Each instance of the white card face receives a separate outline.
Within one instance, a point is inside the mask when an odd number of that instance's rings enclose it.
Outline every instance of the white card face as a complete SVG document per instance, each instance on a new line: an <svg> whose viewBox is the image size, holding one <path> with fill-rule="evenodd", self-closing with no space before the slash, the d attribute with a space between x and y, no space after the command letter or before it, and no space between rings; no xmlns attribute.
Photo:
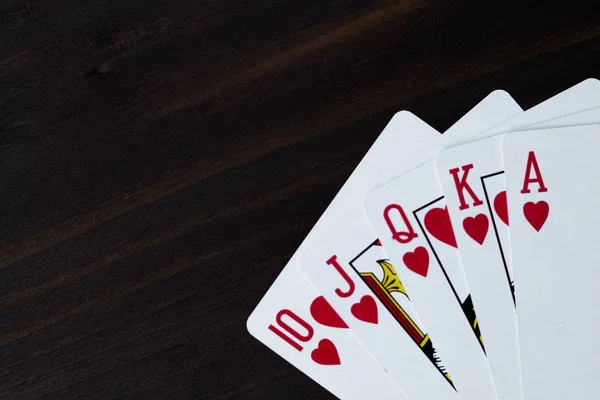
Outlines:
<svg viewBox="0 0 600 400"><path fill-rule="evenodd" d="M564 116L580 112L584 110L600 107L600 96L597 95L600 91L600 82L596 79L590 78L566 90L539 104L523 113L516 116L502 124L482 134L477 138L484 138L494 136L500 133L504 133L521 128L537 124L559 116Z"/></svg>
<svg viewBox="0 0 600 400"><path fill-rule="evenodd" d="M519 353L517 337L516 316L512 287L514 280L512 266L505 263L506 257L498 229L507 229L508 217L506 206L506 192L504 191L502 167L498 165L502 135L442 151L436 161L439 176L453 227L465 274L467 278L483 336L499 399L504 400L518 399L521 395Z"/></svg>
<svg viewBox="0 0 600 400"><path fill-rule="evenodd" d="M280 279L269 291L262 303L264 320L255 317L248 325L250 333L261 338L273 350L340 399L357 399L376 398L409 400L405 394L383 369L374 357L364 347L342 318L297 269L289 268L280 275ZM264 335L265 329L271 335Z"/></svg>
<svg viewBox="0 0 600 400"><path fill-rule="evenodd" d="M281 345L281 340L269 327L279 311L273 304L284 308L287 300L271 295L271 290L293 297L298 290L303 290L304 283L298 283L297 275L287 270L298 268L297 262L298 254L334 223L361 201L369 189L392 178L396 172L404 170L436 155L442 143L456 143L471 135L473 131L481 131L522 111L513 99L504 91L494 91L451 128L450 135L442 135L410 113L402 112L396 114L366 155L289 262L249 318L247 324L250 333L299 369L333 393L337 395L338 378L332 374L323 374L321 369L309 369L305 355ZM359 376L353 379L358 384L362 382Z"/></svg>
<svg viewBox="0 0 600 400"><path fill-rule="evenodd" d="M587 398L595 397L600 366L595 356L600 353L600 342L590 335L598 331L597 307L600 302L600 293L598 289L600 254L597 250L597 228L600 223L600 215L596 212L600 190L596 177L600 164L600 126L583 126L514 133L506 136L503 147L513 262L515 271L519 334L524 398L549 400Z"/></svg>
<svg viewBox="0 0 600 400"><path fill-rule="evenodd" d="M348 323L351 328L379 360L390 375L403 389L412 400L445 399L459 400L445 367L406 294L380 243L375 240L376 236L370 227L361 209L357 209L349 214L316 243L306 250L300 261L301 269L325 296Z"/></svg>
<svg viewBox="0 0 600 400"><path fill-rule="evenodd" d="M376 238L364 217L360 208L343 220L354 227L347 240L338 240L339 235L349 235L349 230L341 225L334 226L305 252L300 264L302 270L330 302L382 364L393 378L413 400L427 400L433 397L440 399L455 399L456 395L434 350L428 336L408 299L405 295L392 295L383 284L382 268L387 268L388 277L393 275L393 267L385 261L385 254L380 245L376 245ZM442 139L431 143L422 151L417 153L410 147L396 147L390 157L394 158L397 165L392 169L381 168L378 180L387 180L434 156L444 145L465 139L503 120L515 111L514 106L502 107L507 98L504 92L495 92L484 100L443 135ZM374 307L378 312L377 322L360 320L352 311L354 307ZM323 255L331 252L342 254L346 261L343 267L333 258L322 259ZM352 289L347 295L339 287L341 276ZM323 273L323 266L331 269ZM477 350L482 358L481 347ZM489 107L496 102L497 107ZM352 266L347 262L353 259ZM362 301L370 302L367 306Z"/></svg>
<svg viewBox="0 0 600 400"><path fill-rule="evenodd" d="M496 399L493 381L483 347L477 317L471 301L469 288L462 269L454 235L433 161L430 161L370 193L365 200L365 211L409 296L429 333L452 379L461 399L466 400Z"/></svg>

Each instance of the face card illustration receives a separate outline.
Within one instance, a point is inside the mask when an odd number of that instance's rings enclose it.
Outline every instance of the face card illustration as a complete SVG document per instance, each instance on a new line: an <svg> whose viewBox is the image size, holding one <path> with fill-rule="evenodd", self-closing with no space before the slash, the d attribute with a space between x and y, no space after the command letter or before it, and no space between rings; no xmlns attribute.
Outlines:
<svg viewBox="0 0 600 400"><path fill-rule="evenodd" d="M459 399L451 381L452 372L448 371L430 338L425 327L417 315L395 270L361 210L357 209L350 213L305 252L300 261L301 270L331 304L353 331L412 400L445 399Z"/></svg>
<svg viewBox="0 0 600 400"><path fill-rule="evenodd" d="M593 355L600 351L600 342L589 336L598 330L597 308L600 303L600 294L598 290L600 254L597 250L597 228L600 224L600 215L597 211L600 187L597 183L600 155L600 126L585 126L520 132L506 135L503 146L513 263L515 271L517 308L524 398L553 400L569 398L588 398L598 391L596 377L600 372L600 366Z"/></svg>
<svg viewBox="0 0 600 400"><path fill-rule="evenodd" d="M513 290L513 271L506 261L506 246L501 237L508 237L508 226L509 222L506 198L506 192L503 187L501 151L502 136L496 136L442 151L436 161L439 178L442 186L466 277L470 287L486 346L487 355L494 378L499 400L515 399L521 397L520 376L520 366L517 333L517 320Z"/></svg>
<svg viewBox="0 0 600 400"><path fill-rule="evenodd" d="M420 317L427 328L440 355L446 364L459 394L462 399L496 398L496 394L479 328L476 310L471 303L469 288L463 273L456 245L456 241L433 161L430 161L368 194L364 206L366 214L388 254L405 289Z"/></svg>
<svg viewBox="0 0 600 400"><path fill-rule="evenodd" d="M341 399L363 399L372 397L390 399L408 399L404 393L383 369L373 356L368 352L350 329L345 321L297 269L289 269L282 274L280 279L268 294L264 304L269 311L262 320L256 319L249 321L248 328L251 333L297 368L335 395Z"/></svg>
<svg viewBox="0 0 600 400"><path fill-rule="evenodd" d="M373 294L389 312L400 326L406 331L415 344L419 346L427 357L438 369L451 384L451 379L442 362L437 354L429 337L424 331L422 325L412 305L404 287L382 246L381 242L377 239L371 243L354 258L349 263L350 267L362 281L366 284ZM368 231L366 225L364 230Z"/></svg>

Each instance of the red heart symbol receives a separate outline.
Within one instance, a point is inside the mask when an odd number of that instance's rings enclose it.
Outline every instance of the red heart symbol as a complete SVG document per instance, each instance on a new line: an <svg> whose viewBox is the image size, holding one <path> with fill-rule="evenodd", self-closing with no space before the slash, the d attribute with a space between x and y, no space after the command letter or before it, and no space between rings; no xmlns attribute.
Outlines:
<svg viewBox="0 0 600 400"><path fill-rule="evenodd" d="M341 363L337 349L333 342L327 339L322 339L319 343L318 347L312 351L311 356L312 360L317 363L321 365L341 365Z"/></svg>
<svg viewBox="0 0 600 400"><path fill-rule="evenodd" d="M479 214L474 217L468 217L463 220L463 227L466 233L474 240L481 245L484 241L488 231L489 225L489 220L485 214Z"/></svg>
<svg viewBox="0 0 600 400"><path fill-rule="evenodd" d="M428 272L429 262L429 257L427 249L423 247L419 246L412 252L407 252L403 257L403 261L407 268L412 271L426 278Z"/></svg>
<svg viewBox="0 0 600 400"><path fill-rule="evenodd" d="M340 315L336 312L330 304L322 295L314 299L310 307L310 311L313 318L319 323L326 326L337 328L348 328L347 324L343 320Z"/></svg>
<svg viewBox="0 0 600 400"><path fill-rule="evenodd" d="M457 248L457 245L447 207L443 208L433 208L428 211L425 216L424 221L426 229L437 239L453 247Z"/></svg>
<svg viewBox="0 0 600 400"><path fill-rule="evenodd" d="M536 202L538 203L530 202L524 204L523 208L523 212L525 217L535 230L539 232L546 220L549 214L549 206L547 202L543 201Z"/></svg>
<svg viewBox="0 0 600 400"><path fill-rule="evenodd" d="M508 212L507 207L507 196L506 191L501 191L503 192L498 193L495 198L493 203L495 211L501 220L508 226L509 226Z"/></svg>
<svg viewBox="0 0 600 400"><path fill-rule="evenodd" d="M351 310L352 314L358 319L362 321L374 324L378 324L378 313L377 306L375 300L370 296L366 295L361 298L361 300L353 305L352 304Z"/></svg>

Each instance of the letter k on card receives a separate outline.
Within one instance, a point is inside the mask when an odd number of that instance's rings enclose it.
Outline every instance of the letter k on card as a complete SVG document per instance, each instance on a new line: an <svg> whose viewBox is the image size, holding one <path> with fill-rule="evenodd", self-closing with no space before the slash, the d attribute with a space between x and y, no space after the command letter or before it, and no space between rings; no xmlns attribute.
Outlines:
<svg viewBox="0 0 600 400"><path fill-rule="evenodd" d="M462 222L462 227L467 235L473 240L481 245L485 241L489 228L489 217L484 213L478 212L484 203L481 199L481 194L478 196L471 185L471 181L476 178L476 173L471 175L471 179L469 179L469 174L474 167L472 163L449 169L448 173L452 176L456 193L459 200L458 209L464 212Z"/></svg>
<svg viewBox="0 0 600 400"><path fill-rule="evenodd" d="M504 176L501 147L502 136L477 141L442 151L436 161L438 174L446 199L451 220L456 232L456 238L462 262L479 320L481 331L485 340L486 351L495 382L499 400L508 400L520 397L520 362L518 352L518 347L515 304L513 294L513 277L512 266L507 263L508 253L508 223L511 222L506 210L506 192L504 188Z"/></svg>

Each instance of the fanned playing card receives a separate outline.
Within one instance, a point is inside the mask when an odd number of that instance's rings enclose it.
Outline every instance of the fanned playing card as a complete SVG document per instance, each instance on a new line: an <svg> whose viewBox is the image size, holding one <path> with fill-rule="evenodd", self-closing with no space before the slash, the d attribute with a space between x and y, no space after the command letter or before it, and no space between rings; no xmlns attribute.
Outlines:
<svg viewBox="0 0 600 400"><path fill-rule="evenodd" d="M600 215L597 211L600 188L595 177L600 167L600 126L584 126L511 133L505 137L503 147L510 233L515 280L524 399L595 399L600 366L597 361L600 347L592 335L598 329L597 308L600 303L600 293L598 289L600 256L597 250L597 228L600 223Z"/></svg>
<svg viewBox="0 0 600 400"><path fill-rule="evenodd" d="M377 398L408 400L405 394L389 376L351 330L346 322L296 268L289 268L284 270L261 302L261 313L247 323L249 331L286 360L339 398L361 400L373 396Z"/></svg>

